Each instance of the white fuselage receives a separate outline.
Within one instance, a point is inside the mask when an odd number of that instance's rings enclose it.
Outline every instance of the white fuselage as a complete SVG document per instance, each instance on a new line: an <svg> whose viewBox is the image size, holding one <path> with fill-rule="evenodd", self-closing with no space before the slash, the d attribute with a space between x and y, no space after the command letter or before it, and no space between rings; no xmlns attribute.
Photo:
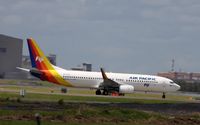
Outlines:
<svg viewBox="0 0 200 125"><path fill-rule="evenodd" d="M173 82L172 80L162 77L150 75L133 74L115 73L106 73L107 77L112 80L122 85L125 84L133 86L135 91L155 92L169 92L176 91L180 89L180 86ZM99 85L103 82L103 80L101 72L93 72L81 71L67 70L57 67L55 67L55 68L62 77L67 81L71 83L73 87L90 88L98 89Z"/></svg>

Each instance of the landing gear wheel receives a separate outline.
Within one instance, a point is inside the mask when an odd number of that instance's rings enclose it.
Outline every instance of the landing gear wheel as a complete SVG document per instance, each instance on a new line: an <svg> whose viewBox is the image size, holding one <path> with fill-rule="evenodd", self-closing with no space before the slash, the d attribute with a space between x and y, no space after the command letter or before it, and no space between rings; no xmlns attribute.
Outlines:
<svg viewBox="0 0 200 125"><path fill-rule="evenodd" d="M100 89L97 89L96 91L96 95L101 95L101 93Z"/></svg>
<svg viewBox="0 0 200 125"><path fill-rule="evenodd" d="M103 93L103 95L108 95L108 91L106 90L104 90Z"/></svg>
<svg viewBox="0 0 200 125"><path fill-rule="evenodd" d="M119 96L125 96L125 94L123 93L119 93Z"/></svg>
<svg viewBox="0 0 200 125"><path fill-rule="evenodd" d="M165 99L166 98L165 93L163 93L162 98Z"/></svg>

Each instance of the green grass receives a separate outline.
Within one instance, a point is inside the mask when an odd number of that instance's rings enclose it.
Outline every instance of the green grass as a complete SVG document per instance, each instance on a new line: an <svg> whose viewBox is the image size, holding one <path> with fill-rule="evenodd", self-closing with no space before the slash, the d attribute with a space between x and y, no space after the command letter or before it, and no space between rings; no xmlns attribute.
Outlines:
<svg viewBox="0 0 200 125"><path fill-rule="evenodd" d="M113 125L117 123L119 125L124 125L132 123L143 123L143 121L147 121L153 119L160 119L160 118L164 119L166 118L156 114L150 114L145 112L133 110L134 109L129 109L113 107L95 107L83 104L79 105L74 106L60 110L52 111L45 110L47 111L37 110L24 110L20 109L16 110L4 110L0 109L0 119L3 115L4 118L6 116L11 117L17 119L22 119L22 120L21 121L17 120L8 121L4 120L0 120L1 125L23 125L27 124L30 125L34 124L34 115L35 113L39 113L41 117L43 124L44 125L54 125L52 124L60 125L64 125L66 122L71 125L75 125L81 122L85 124L80 124L83 125L97 125L101 124L106 125ZM26 120L23 119L22 118L25 116Z"/></svg>
<svg viewBox="0 0 200 125"><path fill-rule="evenodd" d="M134 109L130 109L114 107L100 107L92 106L85 104L81 104L77 105L72 105L61 110L57 109L55 111L50 110L36 109L29 110L31 109L22 109L18 108L17 110L6 110L0 109L0 125L34 125L36 124L34 120L35 118L35 113L39 113L41 117L42 121L42 125L96 125L148 125L153 125L159 123L159 124L166 123L163 125L168 125L173 121L177 121L176 125L181 125L182 123L182 118L186 117L186 115L184 115L181 119L179 118L176 120L172 120L172 116L154 113L139 111ZM195 113L188 116L184 120L192 119L194 122L198 122L200 117L200 113ZM13 120L6 120L1 118L3 117L11 117L15 119ZM177 120L181 120L179 124ZM169 122L169 121L171 118L171 122ZM20 119L22 120L17 120Z"/></svg>
<svg viewBox="0 0 200 125"><path fill-rule="evenodd" d="M2 120L1 122L0 120L0 124L3 125L36 125L36 121L22 121L18 120L8 121ZM42 121L41 124L44 125L79 125L81 124L79 123L70 123L56 122L52 122ZM98 125L100 124L96 124L90 123L91 124L86 123L84 124L82 123L81 125ZM104 125L116 125L113 123L108 123L106 124L101 124ZM124 124L119 124L122 125L126 125Z"/></svg>
<svg viewBox="0 0 200 125"><path fill-rule="evenodd" d="M145 112L131 109L116 107L109 107L101 106L102 107L94 106L96 107L85 104L85 102L94 102L117 103L137 103L141 104L170 103L174 103L185 102L190 101L191 97L187 96L183 96L171 94L167 94L167 99L161 99L161 94L137 93L132 94L128 94L124 97L95 96L90 96L95 94L95 90L83 89L68 89L68 94L60 94L60 87L46 82L36 81L32 83L40 85L35 87L31 86L16 86L15 83L20 82L27 83L33 81L6 80L0 80L0 84L4 84L8 83L8 86L1 86L0 90L5 90L5 92L0 91L0 105L15 106L20 106L15 110L6 110L0 109L0 118L7 116L17 116L22 117L27 116L30 118L27 120L10 120L0 119L0 125L35 125L34 117L35 113L39 113L43 118L47 118L42 120L42 125L100 125L127 125L131 124L138 125L145 125L149 124L153 120L168 120L168 116L163 115L159 114ZM31 104L38 103L36 102L45 104L52 103L52 104L60 107L64 106L64 108L55 108L55 110L42 109L29 109L23 108L24 104L26 107L26 103ZM19 96L19 89L26 89L27 93L24 99ZM78 122L71 119L76 119L80 117L85 120L84 124L80 124L80 118ZM195 119L200 119L200 114L198 113L190 116ZM63 99L65 103L62 105L58 105L58 100ZM70 105L66 102L81 102L79 103L74 103ZM76 96L76 94L83 94L86 96ZM67 121L61 119L70 119ZM52 120L53 119L60 119L62 120ZM54 93L50 93L53 89ZM46 117L51 117L51 120L49 119ZM14 92L7 92L11 90ZM144 97L146 99L140 99ZM18 99L21 102L17 102ZM91 119L95 117L97 119ZM87 121L88 118L91 121ZM105 122L101 122L102 119Z"/></svg>
<svg viewBox="0 0 200 125"><path fill-rule="evenodd" d="M76 101L83 102L87 101L98 102L113 102L136 103L175 103L181 101L185 101L185 102L194 100L193 99L193 97L188 96L184 96L172 94L167 94L167 100L165 100L161 99L161 93L146 93L148 94L142 93L138 93L128 94L127 93L125 97L101 97L103 96L98 97L90 96L95 94L95 90L85 89L68 89L68 90L67 94L59 95L61 86L59 86L46 82L40 81L20 80L1 80L0 78L0 84L3 82L4 86L0 86L0 90L8 91L12 91L16 93L13 93L15 94L3 92L5 93L0 92L0 97L19 98L18 94L21 89L25 89L28 94L26 96L23 100L31 100L52 101L59 101L57 100L62 99L65 101ZM37 85L38 86L24 86L14 85L19 82L24 83L33 83ZM76 94L82 95L80 94L87 95L85 96L76 96ZM31 94L33 93L44 93L42 94ZM4 84L8 84L8 86L7 86ZM130 98L125 98L127 97L132 97ZM144 98L146 99L141 99Z"/></svg>
<svg viewBox="0 0 200 125"><path fill-rule="evenodd" d="M21 90L19 89L24 89L28 92L35 93L35 92L40 93L38 92L47 93L60 93L60 88L63 86L59 86L51 83L38 80L39 81L35 80L4 80L0 79L0 84L4 84L4 86L0 86L1 87L0 90L10 91L8 90L10 90L18 92ZM146 93L134 93L132 94L126 94L126 97L141 98L152 99L161 99L162 94L160 93L150 93L144 94ZM167 95L166 93L167 99L179 101L192 101L193 99L193 97L189 96L185 96L167 93ZM70 89L69 87L67 95L68 94L80 94L89 95L93 95L95 94L95 90L85 89ZM38 86L20 86L18 85L16 86L17 83L32 83L36 85ZM5 86L5 84L8 84L8 86Z"/></svg>
<svg viewBox="0 0 200 125"><path fill-rule="evenodd" d="M26 101L57 101L61 99L62 99L66 102L99 102L116 103L150 103L148 104L155 103L176 103L180 101L170 100L163 100L165 99L157 100L139 99L135 99L120 97L110 97L98 96L100 97L94 96L81 96L67 95L49 94L43 94L31 93L27 93L25 96L25 98L21 98L22 102L23 100ZM1 92L0 93L0 98L4 99L8 98L12 100L12 99L16 99L20 97L19 94L19 93Z"/></svg>
<svg viewBox="0 0 200 125"><path fill-rule="evenodd" d="M194 99L199 100L200 100L200 97L197 97Z"/></svg>
<svg viewBox="0 0 200 125"><path fill-rule="evenodd" d="M75 117L80 115L86 117L84 118L95 117L101 117L112 118L116 118L125 120L125 121L129 119L134 120L148 119L152 117L154 117L157 115L151 115L147 113L144 112L131 109L119 108L113 107L115 108L107 107L102 108L100 107L95 107L87 105L81 104L74 106L70 106L70 108L66 108L66 109L51 111L53 110L45 110L43 111L35 109L35 110L18 109L16 110L1 110L0 108L0 116L25 116L34 117L35 114L38 113L42 116L44 117L47 116L55 117L60 116L68 116Z"/></svg>
<svg viewBox="0 0 200 125"><path fill-rule="evenodd" d="M36 122L33 121L20 121L19 120L17 121L17 120L12 120L12 121L8 120L6 121L6 120L2 120L0 121L1 125L36 125ZM46 125L51 125L51 124L46 124ZM53 125L53 124L52 124Z"/></svg>
<svg viewBox="0 0 200 125"><path fill-rule="evenodd" d="M59 94L60 92L60 87L48 87L42 86L40 87L36 86L38 87L28 86L2 86L1 89L7 91L11 90L14 91L18 92L22 89L24 89L28 92L33 93L40 93L40 92L49 94L56 93L54 94ZM134 93L132 94L126 94L125 98L126 97L140 98L153 99L161 99L161 95L163 94L159 93L146 93L148 94L142 93ZM75 95L77 94L81 95L79 94L88 95L93 95L95 94L95 90L85 89L68 89L68 91L66 95L68 94L72 95L71 94ZM182 95L168 94L167 95L166 94L167 98L168 99L180 101L191 101L193 98L189 96Z"/></svg>
<svg viewBox="0 0 200 125"><path fill-rule="evenodd" d="M60 93L61 91L61 86L16 86L12 85L14 86L1 86L1 89L4 90L21 91L19 90L24 89L29 92L36 92L51 93ZM85 89L68 89L68 92L66 93L71 94L80 94L89 95L93 95L95 94L95 90Z"/></svg>
<svg viewBox="0 0 200 125"><path fill-rule="evenodd" d="M42 122L42 125L131 125L128 123L100 123L102 124L94 123L67 123L53 122ZM36 122L34 121L19 121L21 120L8 121L2 120L1 122L0 120L1 125L36 125ZM137 124L140 125L146 125L144 124ZM135 124L133 125L138 125L136 124Z"/></svg>

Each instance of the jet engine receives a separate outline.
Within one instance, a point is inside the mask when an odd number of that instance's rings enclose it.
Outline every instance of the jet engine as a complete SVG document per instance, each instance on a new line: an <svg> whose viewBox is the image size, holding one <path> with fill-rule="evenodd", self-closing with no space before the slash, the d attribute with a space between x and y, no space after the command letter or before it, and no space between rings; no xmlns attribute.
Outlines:
<svg viewBox="0 0 200 125"><path fill-rule="evenodd" d="M128 85L120 85L119 88L119 93L133 93L134 91L134 86Z"/></svg>

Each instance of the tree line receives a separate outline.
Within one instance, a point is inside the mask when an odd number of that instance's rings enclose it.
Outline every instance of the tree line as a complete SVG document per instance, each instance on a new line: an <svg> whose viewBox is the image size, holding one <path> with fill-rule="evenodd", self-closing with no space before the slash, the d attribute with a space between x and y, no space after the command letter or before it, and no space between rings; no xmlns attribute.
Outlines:
<svg viewBox="0 0 200 125"><path fill-rule="evenodd" d="M200 94L200 81L192 81L178 80L174 80L175 82L176 83L180 85L181 87L180 91L191 92L199 92Z"/></svg>

